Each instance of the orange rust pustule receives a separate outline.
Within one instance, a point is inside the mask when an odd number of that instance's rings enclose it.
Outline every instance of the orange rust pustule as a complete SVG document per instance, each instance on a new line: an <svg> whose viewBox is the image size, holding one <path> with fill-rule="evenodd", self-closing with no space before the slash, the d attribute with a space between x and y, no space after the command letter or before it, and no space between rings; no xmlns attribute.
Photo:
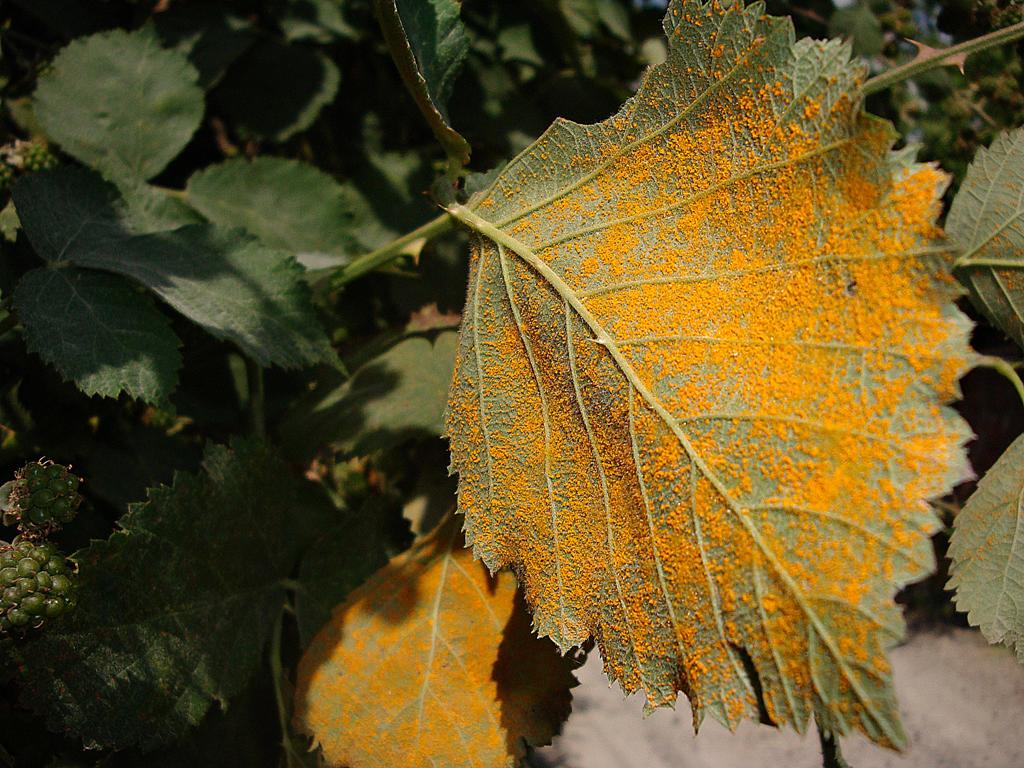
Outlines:
<svg viewBox="0 0 1024 768"><path fill-rule="evenodd" d="M453 765L513 768L525 754L525 744L547 744L569 714L574 660L560 655L548 641L534 636L512 574L504 573L492 578L463 545L458 519L452 515L433 532L383 568L336 609L329 624L318 633L299 664L295 702L295 725L322 747L326 764L351 768L393 768L397 766Z"/></svg>

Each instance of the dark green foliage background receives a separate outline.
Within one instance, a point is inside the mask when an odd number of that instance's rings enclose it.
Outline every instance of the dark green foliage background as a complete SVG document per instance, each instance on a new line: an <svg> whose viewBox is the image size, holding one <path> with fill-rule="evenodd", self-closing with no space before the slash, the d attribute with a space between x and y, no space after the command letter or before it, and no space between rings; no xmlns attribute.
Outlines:
<svg viewBox="0 0 1024 768"><path fill-rule="evenodd" d="M44 456L69 464L85 479L82 512L57 540L80 563L81 608L36 638L4 645L0 730L0 766L279 765L285 761L275 687L287 701L290 675L302 647L341 599L379 566L455 505L444 443L437 437L466 277L465 237L453 232L347 285L343 266L436 216L427 191L449 166L444 152L403 84L367 0L8 0L0 6L0 179L15 177L0 192L0 483L26 461ZM469 45L439 50L434 94L443 114L472 147L471 170L484 171L509 160L559 116L585 122L606 118L632 93L644 67L661 59L663 3L645 0L465 0L460 13ZM867 109L894 122L902 136L960 180L975 151L1001 131L1024 124L1020 44L989 50L967 61L966 75L944 68L869 97ZM798 35L847 36L875 74L914 56L906 37L940 47L1024 19L1021 3L1004 0L873 0L836 7L829 1L771 2L768 11L793 16ZM962 409L981 438L971 447L973 467L981 474L1024 427L1014 390L990 371L966 376ZM902 595L920 620L955 620L939 575ZM19 141L48 142L61 167L35 173L17 163ZM982 322L974 340L980 351L1014 357L1014 346ZM970 484L946 501L947 517L970 492Z"/></svg>

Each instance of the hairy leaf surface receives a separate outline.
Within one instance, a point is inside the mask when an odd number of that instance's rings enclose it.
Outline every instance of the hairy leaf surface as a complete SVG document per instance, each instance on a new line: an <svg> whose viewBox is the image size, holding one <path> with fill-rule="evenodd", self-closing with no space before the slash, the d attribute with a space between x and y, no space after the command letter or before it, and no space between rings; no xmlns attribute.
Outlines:
<svg viewBox="0 0 1024 768"><path fill-rule="evenodd" d="M201 475L177 474L173 486L151 489L146 503L134 505L120 521L123 529L77 553L81 586L79 606L71 615L19 649L25 697L34 709L46 712L49 727L103 746L151 748L166 742L202 720L213 701L225 702L245 688L264 659L264 646L285 600L285 584L304 549L334 516L334 508L320 489L291 475L286 464L265 446L238 441L230 447L213 446L207 450Z"/></svg>
<svg viewBox="0 0 1024 768"><path fill-rule="evenodd" d="M20 279L13 296L15 310L24 327L27 346L87 394L116 397L123 391L132 397L151 402L165 401L174 388L181 363L180 342L170 327L168 319L158 311L151 300L119 276L72 268L32 270Z"/></svg>
<svg viewBox="0 0 1024 768"><path fill-rule="evenodd" d="M569 713L573 660L559 655L550 643L534 636L510 572L491 577L464 546L458 520L452 514L438 529L388 564L337 608L330 623L317 635L299 666L296 696L296 721L322 748L328 765L364 768L435 765L497 768L514 767L525 752L524 741L537 745L548 743Z"/></svg>
<svg viewBox="0 0 1024 768"><path fill-rule="evenodd" d="M510 565L520 574L537 629L566 649L595 637L609 673L628 692L643 689L652 708L689 695L697 725L707 712L728 725L758 714L758 691L770 719L803 729L812 711L833 732L858 728L883 745L904 743L885 652L903 631L893 592L934 569L928 536L938 525L924 500L943 493L968 471L961 446L969 431L943 403L957 396L956 380L968 363L968 323L952 303L958 292L948 273L951 259L933 222L945 178L938 171L887 153L892 137L885 124L859 115L857 91L862 72L843 43L794 40L790 22L762 15L764 7L672 2L665 21L669 59L646 74L638 94L613 118L589 127L559 120L468 204L448 208L477 235L447 421L468 540L492 571Z"/></svg>
<svg viewBox="0 0 1024 768"><path fill-rule="evenodd" d="M952 561L951 577L947 586L956 589L955 601L959 610L967 612L969 622L979 628L991 643L1002 642L1015 651L1019 661L1024 664L1024 436L1017 438L986 474L964 507L957 515L948 553Z"/></svg>
<svg viewBox="0 0 1024 768"><path fill-rule="evenodd" d="M50 262L67 262L132 278L213 336L232 341L259 364L294 368L332 358L334 354L316 318L300 267L288 254L266 247L239 230L229 230L209 225L192 225L146 234L134 234L138 210L126 212L115 189L95 175L78 169L63 168L19 179L13 194L25 231L39 256Z"/></svg>
<svg viewBox="0 0 1024 768"><path fill-rule="evenodd" d="M951 207L946 224L949 235L960 248L958 271L970 289L975 305L996 325L1020 345L1024 347L1024 128L999 135L989 148L979 150Z"/></svg>

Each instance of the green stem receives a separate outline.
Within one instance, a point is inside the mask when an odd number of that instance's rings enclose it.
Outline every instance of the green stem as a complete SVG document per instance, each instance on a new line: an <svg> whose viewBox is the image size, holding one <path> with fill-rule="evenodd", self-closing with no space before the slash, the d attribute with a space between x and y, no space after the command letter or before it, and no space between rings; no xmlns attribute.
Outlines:
<svg viewBox="0 0 1024 768"><path fill-rule="evenodd" d="M823 768L851 768L843 756L840 747L839 742L831 732L825 730L816 720L822 752L822 762Z"/></svg>
<svg viewBox="0 0 1024 768"><path fill-rule="evenodd" d="M173 188L156 185L150 185L156 190L167 196L181 200L187 200L187 195L186 191Z"/></svg>
<svg viewBox="0 0 1024 768"><path fill-rule="evenodd" d="M264 374L261 366L247 357L245 358L249 395L248 409L249 413L250 431L256 437L262 439L266 436L265 408Z"/></svg>
<svg viewBox="0 0 1024 768"><path fill-rule="evenodd" d="M932 56L925 58L917 58L905 64L893 68L866 81L860 90L864 96L883 90L897 83L931 70L948 64L950 59L961 54L968 55L990 48L1017 40L1024 37L1024 21L944 49Z"/></svg>
<svg viewBox="0 0 1024 768"><path fill-rule="evenodd" d="M991 368L999 373L1011 383L1024 405L1024 384L1014 368L1013 365L999 357L982 357L978 366Z"/></svg>
<svg viewBox="0 0 1024 768"><path fill-rule="evenodd" d="M456 221L447 212L376 250L358 257L340 270L334 281L335 287L340 287L360 277L385 265L401 256L407 248L418 240L429 240L454 229Z"/></svg>
<svg viewBox="0 0 1024 768"><path fill-rule="evenodd" d="M287 768L302 768L304 764L300 751L296 747L292 740L289 722L290 721L288 709L284 694L284 680L281 656L284 610L281 610L276 620L272 637L270 655L270 664L281 735L281 746L284 751Z"/></svg>

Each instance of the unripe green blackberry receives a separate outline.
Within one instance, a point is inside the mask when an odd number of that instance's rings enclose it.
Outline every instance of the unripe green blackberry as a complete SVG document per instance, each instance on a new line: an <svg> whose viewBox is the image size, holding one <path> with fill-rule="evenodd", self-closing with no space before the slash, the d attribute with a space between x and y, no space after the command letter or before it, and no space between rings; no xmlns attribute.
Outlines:
<svg viewBox="0 0 1024 768"><path fill-rule="evenodd" d="M78 491L80 478L68 472L67 467L50 461L29 463L15 473L15 480L11 483L3 517L4 524L17 526L25 538L42 538L59 529L74 518L82 498Z"/></svg>
<svg viewBox="0 0 1024 768"><path fill-rule="evenodd" d="M0 542L0 635L9 634L19 630L38 628L49 618L55 618L73 609L76 603L76 594L72 569L66 560L51 543L38 543L18 537L12 543Z"/></svg>
<svg viewBox="0 0 1024 768"><path fill-rule="evenodd" d="M16 146L22 169L26 172L33 172L55 168L58 164L58 160L45 143L37 140L30 141L19 141Z"/></svg>

